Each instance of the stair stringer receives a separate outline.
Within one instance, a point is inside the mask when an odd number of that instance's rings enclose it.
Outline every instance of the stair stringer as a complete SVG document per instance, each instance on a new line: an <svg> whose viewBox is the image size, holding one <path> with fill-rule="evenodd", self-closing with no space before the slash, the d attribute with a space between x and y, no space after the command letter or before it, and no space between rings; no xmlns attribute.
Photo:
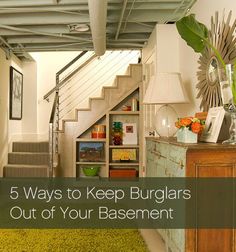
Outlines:
<svg viewBox="0 0 236 252"><path fill-rule="evenodd" d="M65 124L69 122L78 122L79 120L79 112L82 111L89 112L87 111L93 110L93 107L98 108L98 106L101 110L102 105L105 110L109 105L111 107L113 103L114 100L119 99L122 94L134 86L138 83L142 81L142 65L140 64L130 64L128 68L128 73L130 74L122 75L117 75L113 86L104 86L102 89L101 96L99 97L90 97L89 100L89 104L88 108L79 108L74 110L74 115L71 115L72 118L67 118L62 120L61 128L60 132L64 133L65 131ZM118 90L119 92L116 91ZM104 102L105 99L105 104Z"/></svg>

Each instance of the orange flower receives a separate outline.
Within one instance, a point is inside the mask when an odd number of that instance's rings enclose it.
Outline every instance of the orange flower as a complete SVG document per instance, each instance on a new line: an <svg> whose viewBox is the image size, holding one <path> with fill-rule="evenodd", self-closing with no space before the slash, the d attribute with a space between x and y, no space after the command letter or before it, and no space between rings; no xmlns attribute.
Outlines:
<svg viewBox="0 0 236 252"><path fill-rule="evenodd" d="M205 121L203 120L201 120L195 117L187 117L183 118L178 118L178 121L174 123L177 128L186 128L194 133L198 134L199 136L202 132L204 127Z"/></svg>
<svg viewBox="0 0 236 252"><path fill-rule="evenodd" d="M199 123L201 122L193 122L191 125L191 129L193 133L199 133L202 129L203 128L201 124Z"/></svg>
<svg viewBox="0 0 236 252"><path fill-rule="evenodd" d="M175 126L178 128L182 127L181 126L178 120L176 123L175 121Z"/></svg>
<svg viewBox="0 0 236 252"><path fill-rule="evenodd" d="M185 127L188 126L192 123L192 119L189 117L185 118L181 118L179 123L180 125Z"/></svg>

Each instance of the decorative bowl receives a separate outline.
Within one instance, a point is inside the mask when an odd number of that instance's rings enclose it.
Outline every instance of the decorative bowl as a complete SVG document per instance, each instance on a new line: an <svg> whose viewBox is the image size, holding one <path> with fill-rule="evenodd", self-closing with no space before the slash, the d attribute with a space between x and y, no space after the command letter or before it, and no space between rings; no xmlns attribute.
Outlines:
<svg viewBox="0 0 236 252"><path fill-rule="evenodd" d="M85 175L86 176L97 176L100 169L100 166L85 166L87 167L83 167L83 172Z"/></svg>

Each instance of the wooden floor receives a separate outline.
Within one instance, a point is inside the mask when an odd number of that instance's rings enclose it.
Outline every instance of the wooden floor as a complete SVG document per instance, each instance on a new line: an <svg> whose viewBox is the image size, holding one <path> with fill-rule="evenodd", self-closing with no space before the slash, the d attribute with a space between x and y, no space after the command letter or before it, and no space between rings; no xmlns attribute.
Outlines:
<svg viewBox="0 0 236 252"><path fill-rule="evenodd" d="M152 229L140 229L140 232L142 236L145 241L150 252L166 252L165 244L164 243L161 237L156 230Z"/></svg>

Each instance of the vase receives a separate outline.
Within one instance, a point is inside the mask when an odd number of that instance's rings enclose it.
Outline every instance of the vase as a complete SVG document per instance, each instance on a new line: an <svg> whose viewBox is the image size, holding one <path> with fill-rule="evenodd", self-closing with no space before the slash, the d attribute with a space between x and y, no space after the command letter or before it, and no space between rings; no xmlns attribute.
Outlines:
<svg viewBox="0 0 236 252"><path fill-rule="evenodd" d="M218 72L220 87L222 100L223 106L225 111L230 114L231 122L229 130L229 134L230 138L222 142L224 144L236 144L236 108L232 90L235 86L236 85L235 80L233 73L233 67L231 64L227 64L225 68L218 68Z"/></svg>
<svg viewBox="0 0 236 252"><path fill-rule="evenodd" d="M122 144L123 138L122 140L123 133L122 122L113 122L112 135L112 140L114 145L122 145Z"/></svg>
<svg viewBox="0 0 236 252"><path fill-rule="evenodd" d="M177 132L176 137L177 135L177 142L188 143L197 143L198 139L198 134L196 133L194 133L187 128L185 127L180 128Z"/></svg>

